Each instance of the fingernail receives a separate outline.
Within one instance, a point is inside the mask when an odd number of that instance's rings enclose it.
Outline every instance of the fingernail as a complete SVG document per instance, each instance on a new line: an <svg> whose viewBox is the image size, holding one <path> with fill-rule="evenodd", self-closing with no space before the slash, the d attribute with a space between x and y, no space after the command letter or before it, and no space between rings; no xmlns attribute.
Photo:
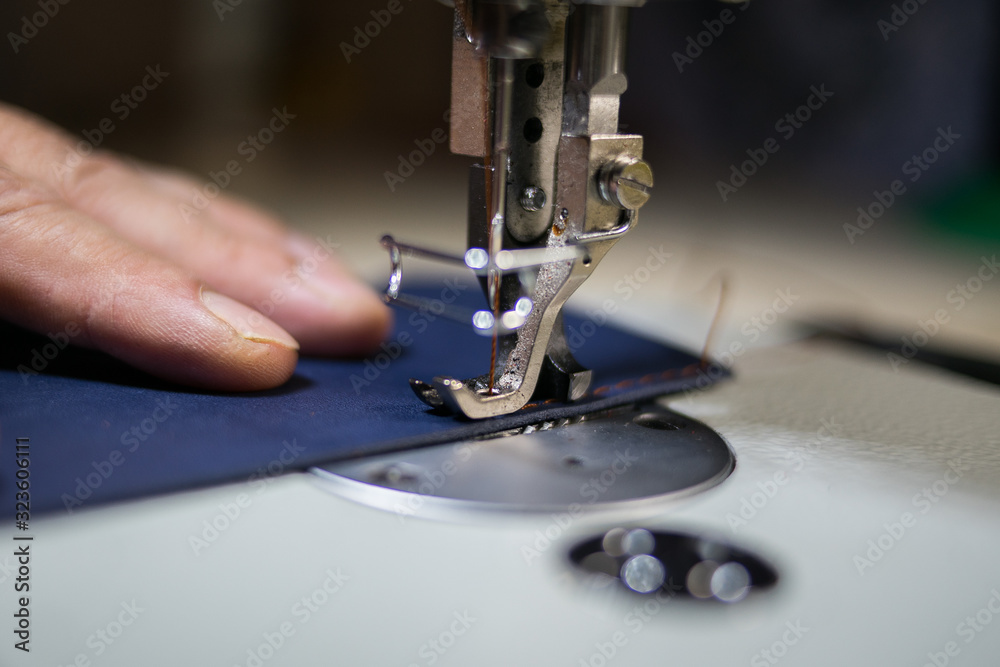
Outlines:
<svg viewBox="0 0 1000 667"><path fill-rule="evenodd" d="M290 334L277 324L260 313L235 300L211 290L201 289L201 299L206 308L223 321L232 327L242 337L253 342L266 343L274 343L293 350L299 350L299 344Z"/></svg>

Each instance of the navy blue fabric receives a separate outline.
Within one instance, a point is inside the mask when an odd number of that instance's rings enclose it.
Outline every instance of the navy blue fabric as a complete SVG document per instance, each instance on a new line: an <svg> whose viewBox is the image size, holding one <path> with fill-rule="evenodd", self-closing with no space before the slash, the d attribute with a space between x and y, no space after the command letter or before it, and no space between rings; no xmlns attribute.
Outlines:
<svg viewBox="0 0 1000 667"><path fill-rule="evenodd" d="M424 313L399 310L395 332L381 353L364 360L344 361L302 358L292 379L280 389L250 394L227 394L192 391L157 380L99 353L68 347L49 360L56 347L44 348L51 341L9 325L0 325L3 347L0 363L0 515L14 512L14 438L30 438L32 513L67 509L285 472L324 462L450 441L582 413L708 384L710 380L690 355L601 323L602 316L567 317L568 338L579 360L595 372L594 392L572 405L553 403L530 407L512 415L480 422L435 414L417 399L408 386L409 377L430 380L436 375L473 376L488 371L489 341L465 327L440 319L431 309ZM471 288L461 296L475 306L483 297ZM35 365L47 364L41 374L25 373ZM447 286L430 292L450 295Z"/></svg>

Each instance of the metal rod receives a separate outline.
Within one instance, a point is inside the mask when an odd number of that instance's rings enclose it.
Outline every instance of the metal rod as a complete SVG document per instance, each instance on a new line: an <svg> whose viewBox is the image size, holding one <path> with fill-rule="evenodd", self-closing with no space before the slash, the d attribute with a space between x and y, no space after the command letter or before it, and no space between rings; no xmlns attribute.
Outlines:
<svg viewBox="0 0 1000 667"><path fill-rule="evenodd" d="M497 62L494 104L494 122L493 149L491 153L492 183L488 246L488 294L495 322L500 320L500 285L502 272L495 261L503 248L503 237L505 222L505 208L510 146L509 136L514 74L514 60L500 58ZM488 387L489 395L493 394L495 381L498 340L499 331L494 330L491 347L491 358Z"/></svg>

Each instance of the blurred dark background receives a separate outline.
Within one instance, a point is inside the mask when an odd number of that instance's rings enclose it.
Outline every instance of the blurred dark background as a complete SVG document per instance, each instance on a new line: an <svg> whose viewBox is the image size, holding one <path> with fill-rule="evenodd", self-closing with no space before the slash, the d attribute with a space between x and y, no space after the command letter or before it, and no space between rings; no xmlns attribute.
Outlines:
<svg viewBox="0 0 1000 667"><path fill-rule="evenodd" d="M911 188L907 203L978 196L981 234L996 229L996 171L1000 149L997 128L997 6L989 0L878 2L855 0L752 0L746 8L710 1L651 2L634 12L629 60L630 89L623 101L622 121L628 130L644 134L659 181L709 205L720 203L716 182L775 132L775 122L805 102L812 86L825 86L834 96L754 175L745 190L776 195L804 190L858 205L899 177L903 163L932 144L939 128L952 127L962 138ZM317 186L344 175L378 181L414 143L445 124L442 117L448 106L451 10L432 0L401 0L403 10L348 62L343 49L386 0L344 3L297 0L181 0L145 3L109 0L6 0L0 8L0 99L30 109L81 137L107 116L116 124L101 146L184 168L204 177L234 155L240 142L266 124L273 108L286 108L297 117L265 155L268 172ZM140 83L147 67L158 65L170 75L121 121L112 110L114 101ZM465 158L434 156L442 171L462 177ZM894 10L907 20L895 30L888 29ZM248 179L233 190L253 190L258 182ZM719 30L724 10L735 18Z"/></svg>

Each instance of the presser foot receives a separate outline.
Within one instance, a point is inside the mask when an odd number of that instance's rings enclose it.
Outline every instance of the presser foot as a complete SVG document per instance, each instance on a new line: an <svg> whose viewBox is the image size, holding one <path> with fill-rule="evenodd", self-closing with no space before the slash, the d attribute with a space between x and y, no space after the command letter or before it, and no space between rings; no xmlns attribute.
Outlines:
<svg viewBox="0 0 1000 667"><path fill-rule="evenodd" d="M430 383L417 379L410 378L410 386L418 398L433 409L456 414L472 419L481 419L513 413L534 402L538 403L555 401L569 403L584 397L592 385L593 373L577 362L565 341L562 319L560 314L556 319L556 330L548 338L548 350L544 356L534 354L526 364L507 362L499 367L492 378L487 374L465 380L444 376L435 377ZM516 359L518 344L532 350L522 341L508 340L502 347L501 356L506 359Z"/></svg>
<svg viewBox="0 0 1000 667"><path fill-rule="evenodd" d="M419 399L431 408L463 415L472 419L508 414L529 405L533 397L524 398L525 393L517 391L503 393L495 386L493 395L489 393L488 377L484 376L465 381L447 377L435 377L432 384L413 378L409 380L411 388ZM538 403L555 400L570 402L583 397L591 385L592 371L581 370L549 383L541 382L533 395L550 396L554 398L537 398ZM545 391L551 386L557 391Z"/></svg>

